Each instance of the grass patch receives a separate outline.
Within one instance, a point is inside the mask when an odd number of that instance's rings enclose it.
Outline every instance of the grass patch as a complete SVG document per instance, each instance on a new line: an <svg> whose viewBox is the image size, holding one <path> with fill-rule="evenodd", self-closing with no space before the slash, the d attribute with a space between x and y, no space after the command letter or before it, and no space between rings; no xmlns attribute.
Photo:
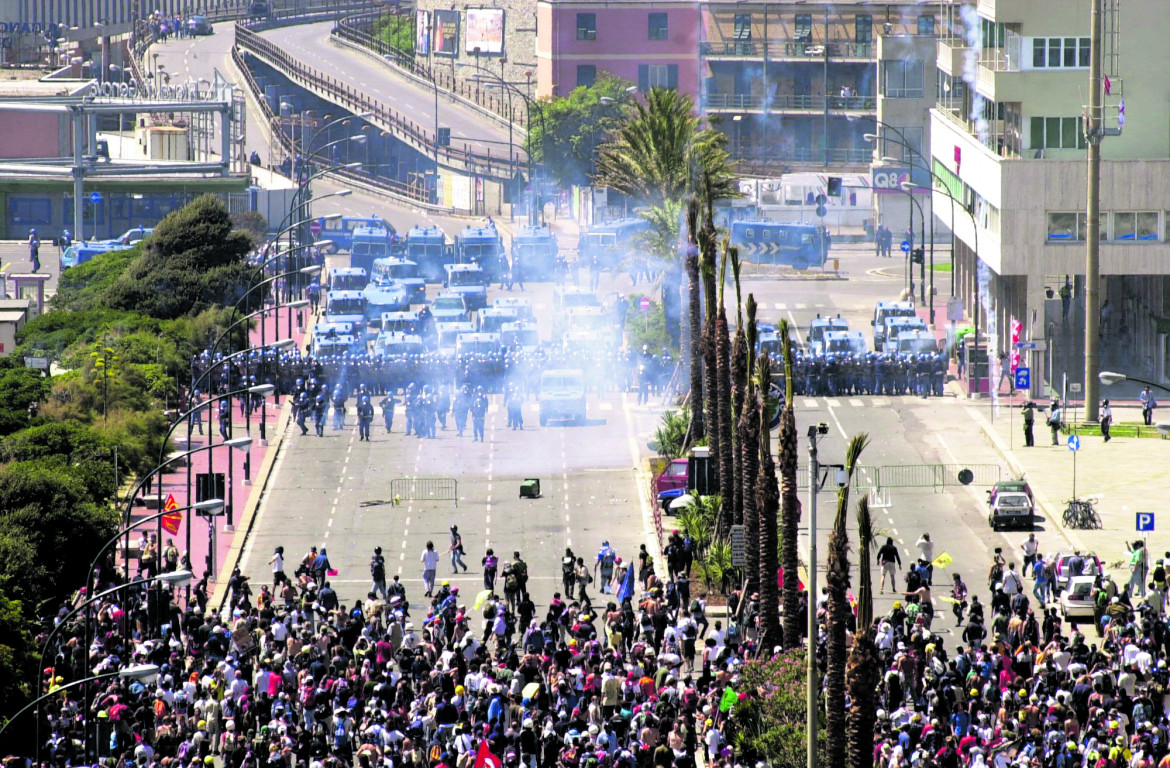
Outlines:
<svg viewBox="0 0 1170 768"><path fill-rule="evenodd" d="M933 268L933 271L938 272L948 273L952 272L952 265L948 262L946 263L936 263Z"/></svg>
<svg viewBox="0 0 1170 768"><path fill-rule="evenodd" d="M1138 422L1114 423L1110 431L1111 437L1118 438L1122 437L1135 438L1162 438L1153 425L1148 425ZM1100 425L1094 424L1065 425L1061 430L1063 434L1076 434L1080 436L1088 436L1101 437Z"/></svg>

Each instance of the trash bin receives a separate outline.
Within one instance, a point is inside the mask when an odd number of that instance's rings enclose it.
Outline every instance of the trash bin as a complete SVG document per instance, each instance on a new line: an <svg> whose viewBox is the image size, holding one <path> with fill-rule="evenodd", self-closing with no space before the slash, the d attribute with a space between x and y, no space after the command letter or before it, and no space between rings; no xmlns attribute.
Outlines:
<svg viewBox="0 0 1170 768"><path fill-rule="evenodd" d="M540 489L540 479L525 479L520 486L520 498L539 498L541 494Z"/></svg>

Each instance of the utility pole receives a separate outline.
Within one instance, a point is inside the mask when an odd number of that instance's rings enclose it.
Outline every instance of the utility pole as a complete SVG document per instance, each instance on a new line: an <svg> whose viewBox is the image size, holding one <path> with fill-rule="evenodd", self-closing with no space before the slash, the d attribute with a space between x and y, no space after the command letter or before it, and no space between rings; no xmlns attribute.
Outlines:
<svg viewBox="0 0 1170 768"><path fill-rule="evenodd" d="M1085 341L1084 398L1086 423L1098 422L1099 317L1098 313L1100 282L1100 146L1103 134L1102 116L1103 106L1102 57L1103 20L1101 10L1102 0L1091 0L1091 16L1089 105L1085 128L1088 161L1087 178L1087 202L1085 300Z"/></svg>
<svg viewBox="0 0 1170 768"><path fill-rule="evenodd" d="M807 629L808 640L807 657L807 679L806 726L807 768L818 768L819 689L821 684L817 661L817 642L818 638L817 615L817 505L819 466L817 442L818 426L813 424L809 429L809 539Z"/></svg>

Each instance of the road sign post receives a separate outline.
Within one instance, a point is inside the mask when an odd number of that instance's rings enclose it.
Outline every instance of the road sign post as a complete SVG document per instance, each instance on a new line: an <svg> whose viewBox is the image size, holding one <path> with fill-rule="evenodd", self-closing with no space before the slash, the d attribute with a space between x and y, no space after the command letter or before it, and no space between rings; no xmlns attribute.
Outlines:
<svg viewBox="0 0 1170 768"><path fill-rule="evenodd" d="M1030 390L1030 368L1026 367L1016 368L1015 375L1015 388L1018 390Z"/></svg>
<svg viewBox="0 0 1170 768"><path fill-rule="evenodd" d="M1135 526L1137 532L1150 533L1155 530L1155 513L1151 512L1137 512L1135 516Z"/></svg>
<svg viewBox="0 0 1170 768"><path fill-rule="evenodd" d="M93 212L93 231L90 239L97 240L97 235L98 207L102 200L102 196L100 192L94 191L89 198Z"/></svg>
<svg viewBox="0 0 1170 768"><path fill-rule="evenodd" d="M732 551L732 564L734 567L741 568L746 566L745 529L743 525L733 525L730 529L730 540Z"/></svg>
<svg viewBox="0 0 1170 768"><path fill-rule="evenodd" d="M309 227L310 232L316 239L321 233L322 229L321 220L315 219L310 222Z"/></svg>
<svg viewBox="0 0 1170 768"><path fill-rule="evenodd" d="M1079 436L1074 433L1067 438L1067 446L1073 456L1072 491L1072 497L1075 501L1077 497L1076 490L1076 483L1077 453L1079 452L1080 444Z"/></svg>

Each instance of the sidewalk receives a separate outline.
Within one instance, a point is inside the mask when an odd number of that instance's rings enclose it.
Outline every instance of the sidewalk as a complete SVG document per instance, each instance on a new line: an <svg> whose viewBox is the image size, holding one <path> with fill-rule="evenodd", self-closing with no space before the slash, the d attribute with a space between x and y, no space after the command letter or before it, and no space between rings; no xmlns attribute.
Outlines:
<svg viewBox="0 0 1170 768"><path fill-rule="evenodd" d="M235 565L267 482L279 445L291 416L290 398L281 396L277 407L274 395L266 399L265 426L267 445L262 444L260 433L261 409L257 409L248 420L240 414L238 399L233 399L232 437L250 436L253 441L247 453L222 446L198 452L189 457L191 485L188 489L188 465L175 464L161 477L163 503L171 493L180 509L194 503L195 476L209 471L224 474L226 510L217 518L201 518L185 510L177 535L161 531L161 545L165 547L167 538L173 538L180 552L188 552L196 581L209 569L208 552L214 547L214 555L210 563L210 604L216 607L227 598L227 582ZM216 444L222 443L212 406L203 408L203 436L195 427L190 445L186 444L187 426L177 425L172 439L177 453L206 446L213 436ZM288 336L288 309L276 313L271 310L265 315L264 339L269 343ZM159 492L157 483L149 494L132 508L131 522L155 514ZM301 310L302 320L299 324L294 316L292 337L301 348L313 318L307 310ZM159 532L159 522L151 522L134 531L130 540L136 543L141 531ZM258 323L249 336L253 344L260 344L261 332Z"/></svg>
<svg viewBox="0 0 1170 768"><path fill-rule="evenodd" d="M1008 465L1012 474L1025 477L1033 490L1042 515L1042 527L1060 533L1082 551L1094 551L1110 566L1124 559L1129 543L1143 536L1136 531L1136 512L1157 513L1161 507L1157 500L1170 493L1170 444L1159 438L1114 438L1107 444L1099 437L1082 435L1075 458L1076 496L1082 499L1097 496L1096 508L1103 522L1102 530L1074 530L1065 528L1061 522L1066 503L1073 495L1074 454L1066 445L1067 435L1060 435L1058 446L1051 446L1051 431L1045 426L1043 414L1037 414L1034 431L1035 447L1024 448L1023 421L1017 408L1001 407L993 422L990 417L991 407L980 408L971 415L991 444ZM1114 415L1115 423L1140 421L1140 409L1135 405L1115 406ZM1154 544L1151 558L1160 557L1163 547ZM1112 567L1121 584L1129 576ZM1162 526L1170 525L1170 518L1165 517L1155 525Z"/></svg>

